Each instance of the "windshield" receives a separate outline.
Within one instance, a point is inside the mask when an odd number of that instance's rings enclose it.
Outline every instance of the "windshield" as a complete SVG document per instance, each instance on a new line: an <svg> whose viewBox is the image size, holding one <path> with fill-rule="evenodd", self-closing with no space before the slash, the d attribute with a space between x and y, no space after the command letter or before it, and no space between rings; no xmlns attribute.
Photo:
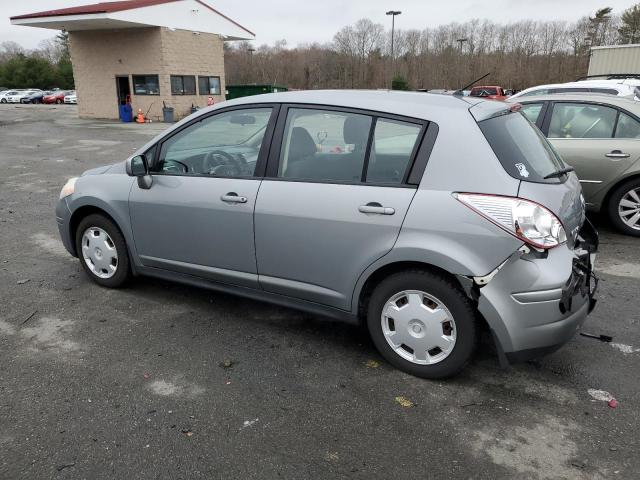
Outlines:
<svg viewBox="0 0 640 480"><path fill-rule="evenodd" d="M483 97L481 96L497 95L498 93L496 88L492 87L477 87L471 90L470 96Z"/></svg>
<svg viewBox="0 0 640 480"><path fill-rule="evenodd" d="M544 183L560 183L564 178L551 178L547 179L543 177L566 167L551 145L536 127L521 113L508 113L479 122L479 127L499 160L505 169L512 177L524 181Z"/></svg>

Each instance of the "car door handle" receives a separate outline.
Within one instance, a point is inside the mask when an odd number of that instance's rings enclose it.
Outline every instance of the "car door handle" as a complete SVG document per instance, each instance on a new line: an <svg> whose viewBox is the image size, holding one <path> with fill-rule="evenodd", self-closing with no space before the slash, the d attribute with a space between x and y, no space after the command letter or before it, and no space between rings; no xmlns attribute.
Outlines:
<svg viewBox="0 0 640 480"><path fill-rule="evenodd" d="M243 196L238 196L238 194L234 192L230 192L226 194L221 196L221 200L228 203L245 203L247 202L247 198Z"/></svg>
<svg viewBox="0 0 640 480"><path fill-rule="evenodd" d="M614 150L609 153L605 154L606 157L611 158L626 158L630 157L630 154L622 152L623 151L618 150Z"/></svg>
<svg viewBox="0 0 640 480"><path fill-rule="evenodd" d="M388 207L384 207L380 204L376 202L371 202L358 208L359 212L367 214L393 215L395 213L395 209Z"/></svg>

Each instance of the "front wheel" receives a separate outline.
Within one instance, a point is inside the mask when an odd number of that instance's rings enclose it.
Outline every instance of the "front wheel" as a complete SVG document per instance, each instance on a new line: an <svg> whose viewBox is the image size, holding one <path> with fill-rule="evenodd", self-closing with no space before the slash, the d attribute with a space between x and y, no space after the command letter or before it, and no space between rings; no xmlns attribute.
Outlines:
<svg viewBox="0 0 640 480"><path fill-rule="evenodd" d="M629 181L618 187L612 194L609 201L608 210L609 217L615 227L623 233L633 236L640 236L640 177Z"/></svg>
<svg viewBox="0 0 640 480"><path fill-rule="evenodd" d="M125 239L113 221L100 214L92 214L81 220L76 232L76 250L82 266L87 275L95 282L102 286L113 288L117 288L123 285L129 277L130 273L129 259Z"/></svg>
<svg viewBox="0 0 640 480"><path fill-rule="evenodd" d="M369 302L367 316L368 329L375 345L384 358L397 368L407 373L423 378L438 379L452 376L460 371L472 357L476 343L476 327L475 314L472 304L454 281L442 276L425 271L407 271L394 274L384 280L374 289Z"/></svg>

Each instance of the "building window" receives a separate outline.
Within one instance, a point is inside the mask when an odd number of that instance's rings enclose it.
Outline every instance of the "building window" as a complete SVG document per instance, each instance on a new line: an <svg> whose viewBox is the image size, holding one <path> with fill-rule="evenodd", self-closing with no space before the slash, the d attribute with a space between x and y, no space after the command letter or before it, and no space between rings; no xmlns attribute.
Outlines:
<svg viewBox="0 0 640 480"><path fill-rule="evenodd" d="M171 91L172 95L196 95L195 76L185 76L171 75L170 79L171 85Z"/></svg>
<svg viewBox="0 0 640 480"><path fill-rule="evenodd" d="M159 83L159 79L158 75L132 75L134 90L134 95L160 95Z"/></svg>
<svg viewBox="0 0 640 480"><path fill-rule="evenodd" d="M220 77L215 77L199 76L198 78L199 86L199 95L220 95L221 92L220 87Z"/></svg>

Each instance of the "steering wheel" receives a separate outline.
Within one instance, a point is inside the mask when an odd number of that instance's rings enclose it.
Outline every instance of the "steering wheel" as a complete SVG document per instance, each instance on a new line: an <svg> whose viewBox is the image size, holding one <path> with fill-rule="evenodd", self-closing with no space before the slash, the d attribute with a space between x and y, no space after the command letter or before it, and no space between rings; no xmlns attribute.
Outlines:
<svg viewBox="0 0 640 480"><path fill-rule="evenodd" d="M218 175L242 175L242 165L230 154L221 150L214 150L209 152L203 157L202 166L202 172L207 174Z"/></svg>
<svg viewBox="0 0 640 480"><path fill-rule="evenodd" d="M189 168L185 163L175 160L164 160L162 166L162 171L170 173L189 173Z"/></svg>

